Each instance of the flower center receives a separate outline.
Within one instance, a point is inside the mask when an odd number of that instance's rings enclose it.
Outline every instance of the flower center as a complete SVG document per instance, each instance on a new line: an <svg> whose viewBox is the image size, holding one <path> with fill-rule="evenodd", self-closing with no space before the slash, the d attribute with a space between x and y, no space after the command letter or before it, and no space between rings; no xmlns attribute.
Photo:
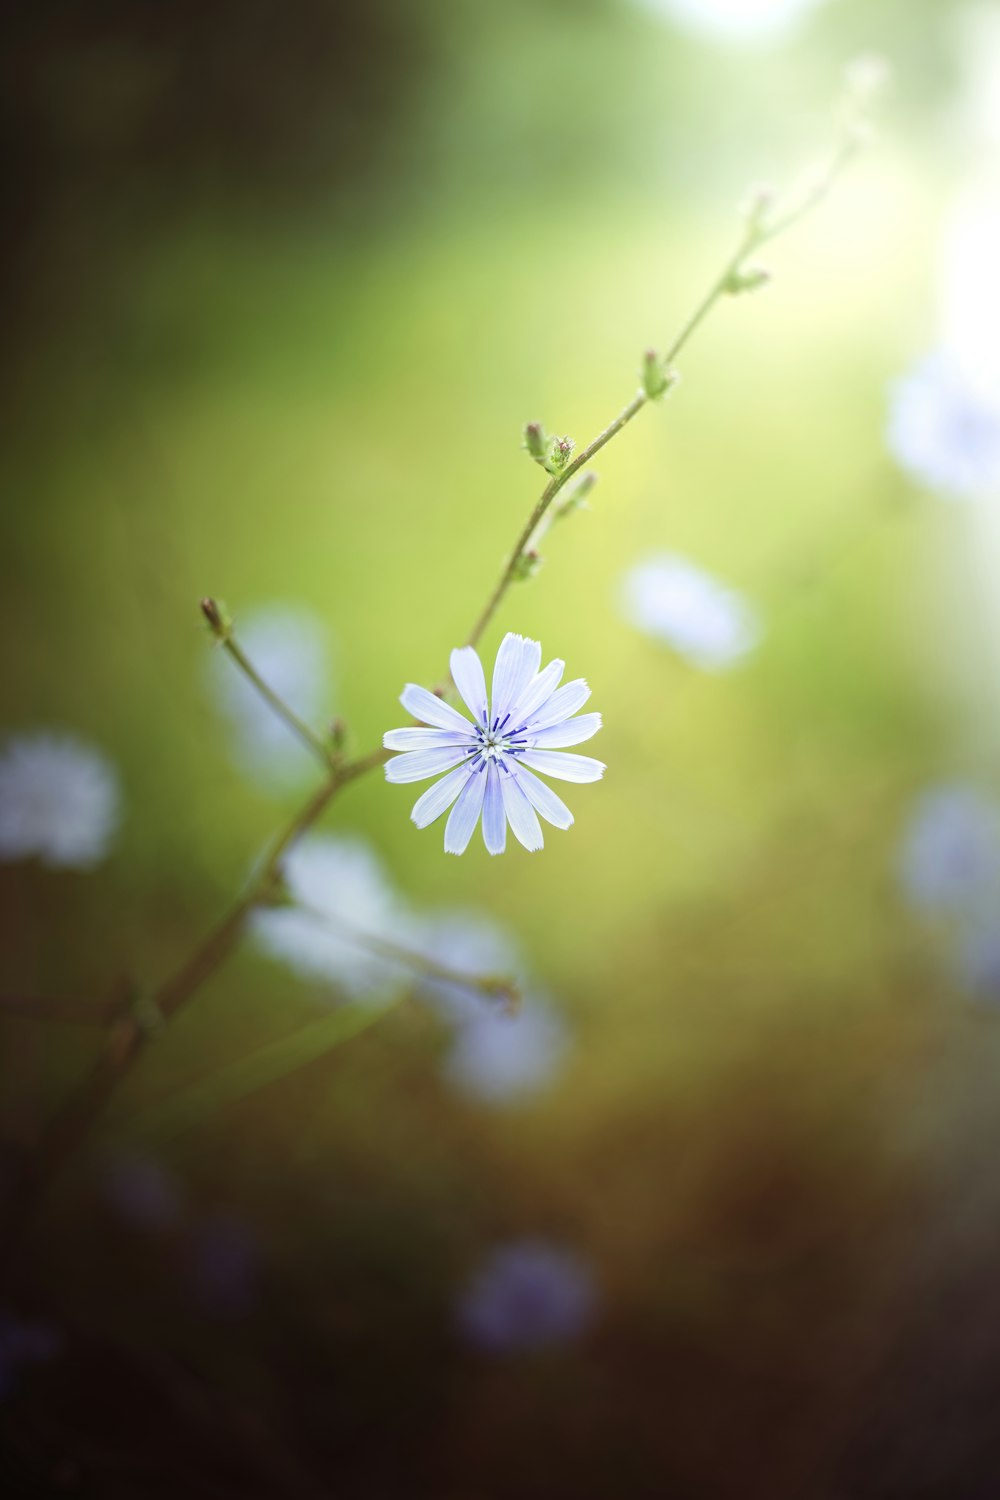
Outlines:
<svg viewBox="0 0 1000 1500"><path fill-rule="evenodd" d="M523 739L514 726L509 725L509 715L502 725L496 723L479 725L476 731L479 755L486 761L492 760L502 764L506 756L517 756L524 747Z"/></svg>

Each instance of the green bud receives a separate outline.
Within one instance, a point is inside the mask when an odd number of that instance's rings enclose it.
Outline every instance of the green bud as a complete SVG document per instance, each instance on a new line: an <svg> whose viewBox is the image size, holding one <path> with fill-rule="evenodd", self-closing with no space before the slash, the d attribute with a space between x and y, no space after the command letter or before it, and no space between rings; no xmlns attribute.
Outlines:
<svg viewBox="0 0 1000 1500"><path fill-rule="evenodd" d="M649 349L644 354L640 373L642 390L648 399L657 400L669 391L679 379L677 372L665 366L655 350Z"/></svg>
<svg viewBox="0 0 1000 1500"><path fill-rule="evenodd" d="M748 230L755 235L761 233L765 230L776 201L775 189L768 183L759 183L753 185L747 194L743 207L743 214Z"/></svg>
<svg viewBox="0 0 1000 1500"><path fill-rule="evenodd" d="M533 460L539 463L544 463L546 452L546 440L542 424L535 422L527 424L524 429L524 435L523 446Z"/></svg>
<svg viewBox="0 0 1000 1500"><path fill-rule="evenodd" d="M572 439L567 436L550 438L546 446L543 465L547 472L554 476L558 475L563 472L571 460L575 445Z"/></svg>
<svg viewBox="0 0 1000 1500"><path fill-rule="evenodd" d="M725 291L730 295L737 295L758 290L769 283L771 279L771 273L765 268L758 266L746 266L731 273L725 284Z"/></svg>
<svg viewBox="0 0 1000 1500"><path fill-rule="evenodd" d="M535 576L541 565L542 560L540 554L534 549L530 549L519 554L514 570L514 578L519 581L526 581Z"/></svg>
<svg viewBox="0 0 1000 1500"><path fill-rule="evenodd" d="M166 1024L165 1017L156 1002L149 995L138 995L133 998L130 1006L132 1018L137 1028L147 1040L155 1040L163 1030Z"/></svg>
<svg viewBox="0 0 1000 1500"><path fill-rule="evenodd" d="M232 633L233 621L224 603L215 600L210 597L205 597L200 602L201 611L213 635L220 641L228 639Z"/></svg>
<svg viewBox="0 0 1000 1500"><path fill-rule="evenodd" d="M333 749L338 752L343 749L346 740L347 728L345 721L339 716L331 720L328 729L329 740Z"/></svg>

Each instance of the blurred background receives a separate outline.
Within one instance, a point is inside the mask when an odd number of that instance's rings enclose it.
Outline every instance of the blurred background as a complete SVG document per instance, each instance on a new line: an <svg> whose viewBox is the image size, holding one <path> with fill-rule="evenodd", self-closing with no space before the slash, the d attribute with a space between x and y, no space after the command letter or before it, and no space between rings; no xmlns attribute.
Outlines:
<svg viewBox="0 0 1000 1500"><path fill-rule="evenodd" d="M480 609L544 479L519 446L526 419L586 443L633 394L642 349L665 346L730 253L750 184L794 185L830 142L845 63L874 50L892 63L877 139L818 213L763 255L774 285L723 304L680 360L681 385L599 456L590 507L550 530L539 575L511 592L482 644L488 661L509 628L532 636L592 686L605 780L566 790L577 823L536 854L443 856L440 825L416 832L409 793L374 774L344 790L293 873L313 901L464 971L517 974L527 998L518 1018L271 912L142 1059L37 1215L0 1301L0 1408L10 1495L254 1497L635 1497L985 1500L1000 1493L999 1093L1000 1045L1000 416L997 307L1000 7L943 0L466 0L143 5L36 0L9 15L3 59L3 259L0 834L2 1130L11 1179L103 1042L100 1028L46 1016L160 984L221 914L318 776L297 744L260 714L203 626L198 598L221 595L259 669L321 730L336 715L359 754L400 723L403 682L435 683Z"/></svg>

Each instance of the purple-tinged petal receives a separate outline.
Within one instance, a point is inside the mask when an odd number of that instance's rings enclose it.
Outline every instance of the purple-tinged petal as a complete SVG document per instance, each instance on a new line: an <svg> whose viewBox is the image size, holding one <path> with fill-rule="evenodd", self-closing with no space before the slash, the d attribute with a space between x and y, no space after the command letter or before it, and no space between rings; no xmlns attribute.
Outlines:
<svg viewBox="0 0 1000 1500"><path fill-rule="evenodd" d="M464 733L453 731L422 727L408 727L385 732L383 739L383 747L395 751L429 750L464 746L471 750L475 742L471 727L469 725Z"/></svg>
<svg viewBox="0 0 1000 1500"><path fill-rule="evenodd" d="M551 787L536 776L521 762L517 763L513 773L518 783L537 812L551 824L560 829L568 829L574 822L573 814Z"/></svg>
<svg viewBox="0 0 1000 1500"><path fill-rule="evenodd" d="M445 830L444 845L445 852L457 855L464 853L474 831L482 810L486 786L487 776L485 770L479 769L471 773L452 810Z"/></svg>
<svg viewBox="0 0 1000 1500"><path fill-rule="evenodd" d="M538 670L541 658L541 648L539 643L509 632L499 648L494 671L490 712L492 724L503 724L517 699L524 691Z"/></svg>
<svg viewBox="0 0 1000 1500"><path fill-rule="evenodd" d="M577 713L591 695L591 690L584 679L577 679L566 684L553 694L528 723L528 730L532 733L539 729L561 722Z"/></svg>
<svg viewBox="0 0 1000 1500"><path fill-rule="evenodd" d="M386 780L397 785L428 779L450 769L468 757L471 751L464 746L449 748L407 752L396 756L385 764Z"/></svg>
<svg viewBox="0 0 1000 1500"><path fill-rule="evenodd" d="M487 850L493 856L504 852L506 845L506 819L503 799L500 786L500 773L495 762L490 762L486 775L487 784L482 812L483 836Z"/></svg>
<svg viewBox="0 0 1000 1500"><path fill-rule="evenodd" d="M537 730L529 731L526 738L533 747L550 749L563 748L585 742L600 730L603 721L600 713L593 712L574 717L559 723Z"/></svg>
<svg viewBox="0 0 1000 1500"><path fill-rule="evenodd" d="M486 722L488 710L487 692L483 667L478 654L472 646L451 651L450 664L452 678L459 693L476 722L481 724Z"/></svg>
<svg viewBox="0 0 1000 1500"><path fill-rule="evenodd" d="M459 795L470 774L474 774L466 764L462 764L451 771L439 781L426 790L418 799L411 812L411 819L419 829L430 825L448 809Z"/></svg>
<svg viewBox="0 0 1000 1500"><path fill-rule="evenodd" d="M511 712L511 723L517 726L525 724L531 716L539 711L555 691L565 669L565 663L559 659L555 659L536 675L513 705Z"/></svg>
<svg viewBox="0 0 1000 1500"><path fill-rule="evenodd" d="M504 811L514 835L527 850L532 852L542 848L544 844L543 834L533 807L519 784L516 769L506 775L501 774L500 782Z"/></svg>
<svg viewBox="0 0 1000 1500"><path fill-rule="evenodd" d="M520 758L521 762L544 774L575 783L586 783L596 781L602 777L607 766L595 759L562 751L528 750Z"/></svg>
<svg viewBox="0 0 1000 1500"><path fill-rule="evenodd" d="M399 700L405 709L421 722L447 731L470 733L470 723L456 710L425 688L411 683L406 685Z"/></svg>

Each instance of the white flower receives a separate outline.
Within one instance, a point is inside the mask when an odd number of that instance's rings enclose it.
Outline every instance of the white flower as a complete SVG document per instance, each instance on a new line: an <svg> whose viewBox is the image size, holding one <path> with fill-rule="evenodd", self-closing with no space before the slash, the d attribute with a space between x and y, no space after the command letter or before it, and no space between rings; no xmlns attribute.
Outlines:
<svg viewBox="0 0 1000 1500"><path fill-rule="evenodd" d="M262 607L237 620L236 639L263 680L306 724L321 724L329 714L329 655L324 624L312 611L301 606L276 603ZM209 691L232 726L232 757L247 774L266 787L280 790L316 771L311 754L281 717L274 712L224 651L216 651L209 657Z"/></svg>
<svg viewBox="0 0 1000 1500"><path fill-rule="evenodd" d="M0 754L0 860L14 860L35 856L52 867L89 868L106 855L119 822L120 804L118 777L112 765L100 751L67 734L41 732L13 737Z"/></svg>
<svg viewBox="0 0 1000 1500"><path fill-rule="evenodd" d="M468 1284L458 1303L459 1326L466 1340L485 1352L500 1354L536 1350L569 1343L584 1332L592 1320L597 1302L595 1282L589 1266L578 1256L538 1239L522 1239L495 1248Z"/></svg>
<svg viewBox="0 0 1000 1500"><path fill-rule="evenodd" d="M694 31L735 40L771 37L790 28L800 15L816 7L821 0L638 0L644 8L672 19Z"/></svg>
<svg viewBox="0 0 1000 1500"><path fill-rule="evenodd" d="M574 818L560 798L533 771L580 784L600 779L606 766L590 757L564 753L565 748L587 740L602 727L599 713L574 716L587 700L591 691L581 678L558 688L565 664L557 659L541 670L540 644L509 632L498 649L489 701L482 664L475 648L467 647L451 652L451 676L474 722L425 689L409 683L400 698L403 707L427 727L397 729L384 734L384 747L401 753L386 764L386 779L394 783L411 783L448 773L417 800L410 816L419 829L427 826L452 807L443 839L446 853L463 854L481 817L485 846L492 855L505 851L507 822L526 850L541 849L544 841L536 812L557 828L569 828Z"/></svg>
<svg viewBox="0 0 1000 1500"><path fill-rule="evenodd" d="M523 967L514 939L506 930L481 913L474 911L451 911L437 914L422 927L419 939L419 951L437 963L459 975L468 976L515 979ZM480 1015L488 1002L471 988L428 976L421 976L419 982L420 993L444 1021L456 1024Z"/></svg>
<svg viewBox="0 0 1000 1500"><path fill-rule="evenodd" d="M761 638L762 628L754 610L742 596L684 558L667 552L650 556L633 566L623 578L622 611L628 621L641 631L669 645L682 657L704 670L725 669L752 650Z"/></svg>
<svg viewBox="0 0 1000 1500"><path fill-rule="evenodd" d="M1000 807L975 787L959 784L936 786L923 794L915 806L901 841L899 868L903 890L912 905L920 909L967 913L981 908L996 896L1000 900Z"/></svg>
<svg viewBox="0 0 1000 1500"><path fill-rule="evenodd" d="M958 946L957 965L959 977L964 987L973 998L1000 1004L1000 928L995 912L992 919L973 923L963 935Z"/></svg>
<svg viewBox="0 0 1000 1500"><path fill-rule="evenodd" d="M387 881L377 857L364 842L352 838L315 835L299 843L285 861L284 874L290 896L302 905L260 910L254 916L252 929L259 946L303 977L330 980L353 997L377 1002L404 977L400 965L366 947L365 938L406 944L411 935L411 921L401 901Z"/></svg>
<svg viewBox="0 0 1000 1500"><path fill-rule="evenodd" d="M949 352L941 350L929 355L893 387L887 434L888 447L903 469L945 497L973 499L1000 489L1000 382L974 377L968 365Z"/></svg>
<svg viewBox="0 0 1000 1500"><path fill-rule="evenodd" d="M496 1006L484 1006L461 1022L443 1064L444 1077L458 1093L490 1105L507 1105L549 1084L564 1062L569 1048L569 1035L565 1024L544 998L527 997L513 1015Z"/></svg>

